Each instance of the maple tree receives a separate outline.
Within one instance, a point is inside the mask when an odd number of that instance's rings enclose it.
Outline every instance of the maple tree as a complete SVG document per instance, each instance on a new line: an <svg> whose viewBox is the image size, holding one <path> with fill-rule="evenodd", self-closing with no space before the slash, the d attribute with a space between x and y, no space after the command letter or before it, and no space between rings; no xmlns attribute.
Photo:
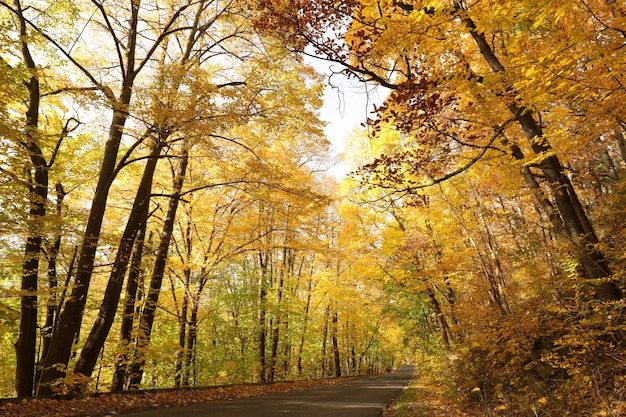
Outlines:
<svg viewBox="0 0 626 417"><path fill-rule="evenodd" d="M16 345L16 392L20 395L32 395L35 372L38 318L38 295L40 258L46 251L50 270L49 279L50 288L56 286L56 278L53 271L59 246L60 235L55 238L55 243L46 246L46 217L50 172L53 168L64 140L81 123L73 117L62 116L62 107L53 93L43 94L41 84L50 83L48 74L40 70L33 47L38 41L28 38L29 24L21 2L16 1L9 7L15 18L14 33L18 34L18 39L10 40L8 35L5 39L7 60L2 61L7 74L6 84L9 88L5 90L8 95L3 100L4 108L24 113L25 120L17 122L22 128L5 129L4 137L8 139L8 153L24 152L28 159L28 172L22 175L15 166L3 171L8 177L18 181L24 188L29 198L23 209L28 213L26 242L22 264L21 291L21 316L19 338ZM55 303L51 297L48 301L46 325L47 331L55 313ZM61 183L57 182L55 186L59 201L63 200L65 192ZM10 110L3 117L10 124L13 117ZM40 113L45 112L48 117L40 123ZM23 80L24 88L17 88L19 80ZM24 97L24 101L20 102L20 97ZM51 10L51 15L57 11Z"/></svg>
<svg viewBox="0 0 626 417"><path fill-rule="evenodd" d="M522 411L531 397L536 410L553 410L560 407L594 406L573 392L595 375L603 374L608 381L601 395L615 399L619 394L619 378L607 357L622 356L621 315L614 312L621 300L621 257L613 257L612 248L621 226L605 228L595 208L604 205L612 187L619 183L624 161L619 148L623 134L619 113L622 106L611 101L623 93L620 76L613 73L623 43L622 10L612 2L550 2L540 5L530 2L468 3L462 2L343 2L340 8L301 4L335 22L339 41L324 37L315 20L274 4L264 10L283 25L289 25L292 45L299 48L312 43L315 53L345 64L346 72L364 80L372 80L394 90L369 124L374 142L367 151L371 159L363 163L354 178L362 184L354 190L399 224L386 226L402 232L385 268L389 280L414 300L426 300L435 324L425 315L424 326L438 329L444 348L463 352L456 383L465 378L465 389L492 411L499 409L507 415ZM570 402L550 401L541 394L557 386L559 400L569 395ZM608 360L597 367L582 357ZM600 99L602 88L611 93ZM521 312L536 312L525 319ZM582 275L588 281L571 281ZM478 311L476 305L494 310ZM559 378L569 380L559 387ZM601 40L603 31L612 33Z"/></svg>
<svg viewBox="0 0 626 417"><path fill-rule="evenodd" d="M110 87L101 81L83 64L79 63L73 53L29 20L29 26L45 38L81 72L83 76L93 84L93 88L102 92L112 105L114 112L111 122L110 136L105 149L98 184L94 195L91 214L87 223L77 266L77 274L71 296L66 301L54 329L47 354L44 359L41 377L42 393L50 392L50 382L62 375L57 365L68 362L72 345L66 342L73 339L80 325L90 283L96 251L109 190L116 173L117 158L125 124L128 118L127 107L130 103L134 82L139 71L143 68L154 51L149 49L145 55L136 62L135 52L137 45L137 36L136 29L139 18L139 4L132 3L131 8L131 30L124 48L128 53L124 58L120 51L121 43L109 21L108 29L118 48L118 64L123 75L118 98ZM173 12L169 22L165 24L166 31L176 20L182 11L189 6L183 6L178 10ZM105 20L105 28L109 15L102 4L96 3L92 4ZM157 37L156 47L165 37L165 33ZM24 37L26 28L26 20L24 19Z"/></svg>
<svg viewBox="0 0 626 417"><path fill-rule="evenodd" d="M523 184L516 167L503 164L500 158L489 158L477 164L477 168L440 184L400 198L388 189L347 181L357 212L362 235L355 240L368 248L367 261L371 276L382 281L396 300L393 306L412 338L411 344L425 363L439 361L448 365L435 365L432 376L485 407L482 412L521 415L532 407L547 413L561 409L603 409L594 400L616 399L619 395L619 371L613 367L612 355L621 356L619 307L621 303L601 303L589 300L585 282L580 280L580 268L567 245L555 236L531 191L521 195L518 191ZM392 143L388 135L386 143L364 140L354 141L352 147L361 146L361 155L379 151L378 146ZM584 381L589 381L590 375L607 379L598 396L590 396ZM547 390L554 392L562 401L546 399ZM601 229L611 237L620 228ZM622 262L613 262L613 267L621 271ZM615 402L613 411L620 409Z"/></svg>

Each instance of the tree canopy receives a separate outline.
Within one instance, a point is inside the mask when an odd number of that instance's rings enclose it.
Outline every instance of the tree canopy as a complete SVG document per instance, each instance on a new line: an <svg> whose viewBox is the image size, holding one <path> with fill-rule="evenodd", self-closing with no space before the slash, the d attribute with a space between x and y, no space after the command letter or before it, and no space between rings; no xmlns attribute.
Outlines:
<svg viewBox="0 0 626 417"><path fill-rule="evenodd" d="M617 415L623 408L624 315L624 181L626 162L625 73L626 9L617 1L313 0L116 0L0 1L3 22L0 37L0 195L1 337L2 393L23 397L112 390L336 377L383 371L406 361L417 361L456 392L456 401L471 403L491 415L555 415L563 410L584 415ZM347 77L387 88L391 93L347 139L343 161L353 172L343 179L325 173L333 159L320 114L326 80L306 63L306 55L322 58Z"/></svg>

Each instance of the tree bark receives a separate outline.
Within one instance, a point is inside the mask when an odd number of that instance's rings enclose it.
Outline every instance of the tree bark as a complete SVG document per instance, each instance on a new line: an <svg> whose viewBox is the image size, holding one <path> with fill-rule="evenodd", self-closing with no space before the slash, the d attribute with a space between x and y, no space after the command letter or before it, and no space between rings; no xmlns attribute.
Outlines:
<svg viewBox="0 0 626 417"><path fill-rule="evenodd" d="M446 320L440 304L436 297L431 285L428 285L426 292L431 302L440 330L443 342L446 349L450 349L449 325Z"/></svg>
<svg viewBox="0 0 626 417"><path fill-rule="evenodd" d="M121 294L124 280L136 237L143 224L147 219L149 208L152 183L159 156L163 146L163 141L154 142L147 161L125 229L123 233L98 315L87 338L75 365L74 373L91 376L115 317Z"/></svg>
<svg viewBox="0 0 626 417"><path fill-rule="evenodd" d="M267 319L267 290L269 254L265 254L261 251L258 252L260 269L258 285L258 315L257 322L258 364L257 379L263 383L267 381L266 347L267 329L266 321Z"/></svg>
<svg viewBox="0 0 626 417"><path fill-rule="evenodd" d="M275 380L276 376L276 371L278 363L278 350L280 338L280 329L282 322L281 304L283 295L284 277L286 270L286 259L283 258L283 269L278 272L279 277L277 282L276 295L276 311L273 323L271 345L271 353L269 371L269 381L271 382ZM288 249L284 248L283 253L283 257L288 256L287 255Z"/></svg>
<svg viewBox="0 0 626 417"><path fill-rule="evenodd" d="M188 322L187 315L188 317L189 296L191 289L190 285L191 271L187 266L183 271L184 281L184 289L182 303L178 318L179 330L178 338L179 350L176 355L175 370L175 374L174 378L176 387L180 387L184 371L184 365L186 354L185 350L187 345L187 340ZM172 291L174 294L174 287L172 287Z"/></svg>
<svg viewBox="0 0 626 417"><path fill-rule="evenodd" d="M57 294L58 287L57 266L57 260L61 245L62 237L62 231L59 223L53 245L49 248L47 257L48 263L48 289L49 293L46 310L46 317L42 333L42 337L41 358L45 358L48 352L51 338L57 319L57 314L59 307L59 298ZM62 206L63 200L66 194L60 182L55 185L57 195L56 210L57 221L60 222L62 211Z"/></svg>
<svg viewBox="0 0 626 417"><path fill-rule="evenodd" d="M302 362L302 358L309 319L309 315L311 304L313 283L312 285L312 278L310 275L309 277L307 288L306 303L304 309L304 315L303 319L304 321L297 352L296 365L298 374L298 378L302 378L303 370Z"/></svg>
<svg viewBox="0 0 626 417"><path fill-rule="evenodd" d="M192 231L192 217L190 209L184 231L184 253L179 253L180 259L183 263L183 283L184 287L182 300L178 318L179 330L179 350L177 354L175 366L175 386L179 387L183 383L183 379L188 380L188 374L189 370L185 368L187 361L187 351L189 340L189 335L191 323L188 319L191 290L191 274L192 272L190 268L193 248ZM172 281L172 294L176 302L175 288Z"/></svg>
<svg viewBox="0 0 626 417"><path fill-rule="evenodd" d="M189 387L192 374L192 366L197 338L198 315L199 305L199 296L193 300L189 323L189 327L187 335L183 365L182 387Z"/></svg>
<svg viewBox="0 0 626 417"><path fill-rule="evenodd" d="M36 334L37 334L38 298L37 294L38 286L39 261L42 245L42 224L46 211L46 203L48 191L48 168L37 144L31 142L28 146L30 155L34 170L34 177L29 187L29 199L30 205L28 223L28 233L26 241L22 271L20 305L21 316L19 337L16 346L16 380L15 389L17 397L31 396L33 392L34 381ZM29 90L38 89L38 81L33 77L29 83Z"/></svg>
<svg viewBox="0 0 626 417"><path fill-rule="evenodd" d="M322 362L321 367L321 373L320 378L326 377L327 373L327 349L328 329L328 325L330 313L330 305L325 310L323 320L324 325L322 338L321 361Z"/></svg>
<svg viewBox="0 0 626 417"><path fill-rule="evenodd" d="M357 343L357 339L356 326L354 322L349 325L347 325L347 330L352 330L352 340L350 346L350 360L351 364L350 369L352 375L358 375L358 370L356 350L355 344Z"/></svg>
<svg viewBox="0 0 626 417"><path fill-rule="evenodd" d="M621 125L620 127L617 127L614 131L616 140L618 144L618 146L620 150L620 154L623 162L626 162L626 140L622 131Z"/></svg>
<svg viewBox="0 0 626 417"><path fill-rule="evenodd" d="M141 274L141 267L146 227L146 222L143 222L135 240L129 271L129 275L127 281L120 334L120 343L123 353L116 360L114 373L112 381L112 391L121 391L128 390L130 381L126 372L129 367L129 358L127 352L132 342L132 332L135 319L138 315L139 311L136 307L137 297Z"/></svg>
<svg viewBox="0 0 626 417"><path fill-rule="evenodd" d="M16 356L15 393L17 397L33 396L35 371L37 334L38 300L37 292L38 288L39 260L42 247L42 223L46 213L46 204L48 192L48 165L39 146L37 136L40 101L40 91L39 80L35 74L36 66L26 41L27 31L20 1L14 0L15 7L18 12L18 18L21 41L22 57L26 67L32 74L26 85L28 90L28 107L26 113L25 131L26 135L23 145L28 152L34 174L29 180L29 203L28 228L22 268L20 304L20 321L19 336L15 346Z"/></svg>
<svg viewBox="0 0 626 417"><path fill-rule="evenodd" d="M331 308L331 340L333 352L334 366L334 375L337 379L342 376L341 366L340 353L338 341L338 314L335 308Z"/></svg>
<svg viewBox="0 0 626 417"><path fill-rule="evenodd" d="M187 144L183 144L183 150L180 165L174 179L173 193L171 197L161 235L161 240L157 250L156 258L146 299L139 326L139 333L137 341L137 345L139 353L139 358L136 358L131 367L132 380L131 385L138 386L141 382L145 366L145 351L149 345L161 288L163 278L167 261L169 248L174 226L176 214L184 182L189 159Z"/></svg>

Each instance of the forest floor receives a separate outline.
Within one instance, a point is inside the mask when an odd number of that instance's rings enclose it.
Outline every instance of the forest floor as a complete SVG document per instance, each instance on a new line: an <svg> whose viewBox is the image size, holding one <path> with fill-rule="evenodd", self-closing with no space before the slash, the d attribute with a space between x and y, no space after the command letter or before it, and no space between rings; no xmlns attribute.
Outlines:
<svg viewBox="0 0 626 417"><path fill-rule="evenodd" d="M80 398L64 399L45 398L41 399L36 398L19 401L15 400L0 401L0 416L23 417L79 417L114 416L132 410L173 407L208 401L240 398L278 392L285 392L293 390L298 390L331 384L342 383L359 378L363 378L367 376L288 382L280 382L268 384L249 384L187 389L150 391L86 395Z"/></svg>

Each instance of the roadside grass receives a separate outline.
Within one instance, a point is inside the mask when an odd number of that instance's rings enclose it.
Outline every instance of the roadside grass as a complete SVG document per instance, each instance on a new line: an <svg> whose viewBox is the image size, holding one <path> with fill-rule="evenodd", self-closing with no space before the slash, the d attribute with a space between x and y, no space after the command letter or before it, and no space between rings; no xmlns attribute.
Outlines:
<svg viewBox="0 0 626 417"><path fill-rule="evenodd" d="M446 371L440 368L438 373L431 364L425 364L426 366L420 368L419 364L413 379L398 398L386 409L381 417L476 417L482 415L471 411L477 411L467 409L453 401L449 386L446 383L444 375Z"/></svg>
<svg viewBox="0 0 626 417"><path fill-rule="evenodd" d="M445 396L445 389L431 380L427 377L418 377L418 379L411 382L401 395L384 413L383 417L445 417L450 416L469 417L472 415L463 411L460 407Z"/></svg>

